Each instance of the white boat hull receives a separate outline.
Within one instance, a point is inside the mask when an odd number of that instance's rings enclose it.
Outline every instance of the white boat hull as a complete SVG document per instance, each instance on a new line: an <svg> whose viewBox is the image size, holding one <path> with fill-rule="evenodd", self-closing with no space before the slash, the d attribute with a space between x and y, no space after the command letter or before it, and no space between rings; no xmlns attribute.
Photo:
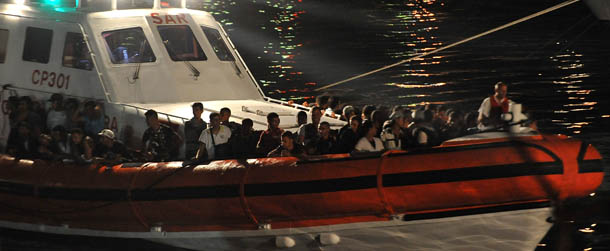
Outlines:
<svg viewBox="0 0 610 251"><path fill-rule="evenodd" d="M398 219L389 221L343 224L302 228L234 231L180 232L164 232L162 228L151 229L151 232L124 232L75 229L65 226L51 226L1 221L0 225L7 228L57 234L120 238L139 238L178 247L196 250L269 250L277 249L296 250L494 250L533 250L552 226L547 220L551 215L551 208L538 208L459 216L417 220ZM321 233L326 240L319 241Z"/></svg>

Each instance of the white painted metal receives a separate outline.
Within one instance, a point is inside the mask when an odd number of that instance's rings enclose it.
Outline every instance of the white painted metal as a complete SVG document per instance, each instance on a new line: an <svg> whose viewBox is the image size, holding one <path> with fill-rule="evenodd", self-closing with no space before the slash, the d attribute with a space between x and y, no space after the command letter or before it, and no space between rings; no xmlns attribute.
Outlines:
<svg viewBox="0 0 610 251"><path fill-rule="evenodd" d="M63 226L53 226L0 221L0 226L13 229L58 234L121 238L140 238L179 247L197 250L275 250L277 237L288 237L294 241L294 245L288 250L360 250L508 250L533 250L553 224L546 221L551 215L551 208L540 208L473 215L409 221L397 220L378 222L368 222L301 228L252 230L242 231L173 232L165 232L160 229L155 229L150 232L120 232L70 228ZM334 245L322 246L316 238L321 234L333 233L341 240Z"/></svg>

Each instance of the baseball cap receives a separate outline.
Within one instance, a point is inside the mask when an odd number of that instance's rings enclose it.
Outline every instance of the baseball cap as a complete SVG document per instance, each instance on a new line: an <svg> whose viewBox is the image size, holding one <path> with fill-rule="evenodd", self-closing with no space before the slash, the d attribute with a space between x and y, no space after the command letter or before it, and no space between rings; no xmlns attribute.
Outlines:
<svg viewBox="0 0 610 251"><path fill-rule="evenodd" d="M104 129L99 133L98 134L98 135L102 136L112 139L116 138L115 137L115 135L113 131L109 129Z"/></svg>

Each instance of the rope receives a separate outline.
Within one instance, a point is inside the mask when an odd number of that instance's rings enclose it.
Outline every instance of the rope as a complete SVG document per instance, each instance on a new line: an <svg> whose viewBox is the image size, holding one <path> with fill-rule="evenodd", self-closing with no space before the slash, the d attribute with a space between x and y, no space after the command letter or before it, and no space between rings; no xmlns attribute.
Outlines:
<svg viewBox="0 0 610 251"><path fill-rule="evenodd" d="M545 14L564 7L580 1L581 0L569 0L559 4L546 9L527 16L503 25L492 29L471 37L462 40L440 48L400 61L396 63L379 68L359 75L324 86L314 89L314 91L320 91L326 89L351 81L400 65L407 62L427 56L456 46L470 41L507 28L528 20Z"/></svg>

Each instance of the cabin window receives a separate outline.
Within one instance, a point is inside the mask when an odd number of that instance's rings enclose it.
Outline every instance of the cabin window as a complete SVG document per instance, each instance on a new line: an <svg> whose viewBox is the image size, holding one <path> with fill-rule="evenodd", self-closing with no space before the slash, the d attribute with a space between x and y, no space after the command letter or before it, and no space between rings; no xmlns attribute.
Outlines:
<svg viewBox="0 0 610 251"><path fill-rule="evenodd" d="M144 33L141 27L131 28L111 31L103 32L102 35L105 40L112 64L142 63L151 62L155 62L156 58Z"/></svg>
<svg viewBox="0 0 610 251"><path fill-rule="evenodd" d="M4 63L5 61L6 54L7 50L6 50L8 43L8 37L9 33L8 30L4 29L0 29L0 63Z"/></svg>
<svg viewBox="0 0 610 251"><path fill-rule="evenodd" d="M160 6L163 8L180 8L181 6L181 0L161 0L160 2Z"/></svg>
<svg viewBox="0 0 610 251"><path fill-rule="evenodd" d="M117 3L117 9L149 9L153 8L154 1L152 0L118 0Z"/></svg>
<svg viewBox="0 0 610 251"><path fill-rule="evenodd" d="M203 26L201 26L207 38L219 60L224 61L236 61L226 45L219 31L215 29Z"/></svg>
<svg viewBox="0 0 610 251"><path fill-rule="evenodd" d="M66 34L66 38L64 47L62 65L65 67L87 70L92 70L92 62L88 48L81 33L75 33L69 32Z"/></svg>
<svg viewBox="0 0 610 251"><path fill-rule="evenodd" d="M157 27L162 40L170 56L173 61L202 61L207 60L207 58L189 26L185 25L166 25Z"/></svg>
<svg viewBox="0 0 610 251"><path fill-rule="evenodd" d="M52 30L33 27L26 27L26 35L25 42L22 59L26 61L36 62L45 64L49 62L53 32Z"/></svg>

